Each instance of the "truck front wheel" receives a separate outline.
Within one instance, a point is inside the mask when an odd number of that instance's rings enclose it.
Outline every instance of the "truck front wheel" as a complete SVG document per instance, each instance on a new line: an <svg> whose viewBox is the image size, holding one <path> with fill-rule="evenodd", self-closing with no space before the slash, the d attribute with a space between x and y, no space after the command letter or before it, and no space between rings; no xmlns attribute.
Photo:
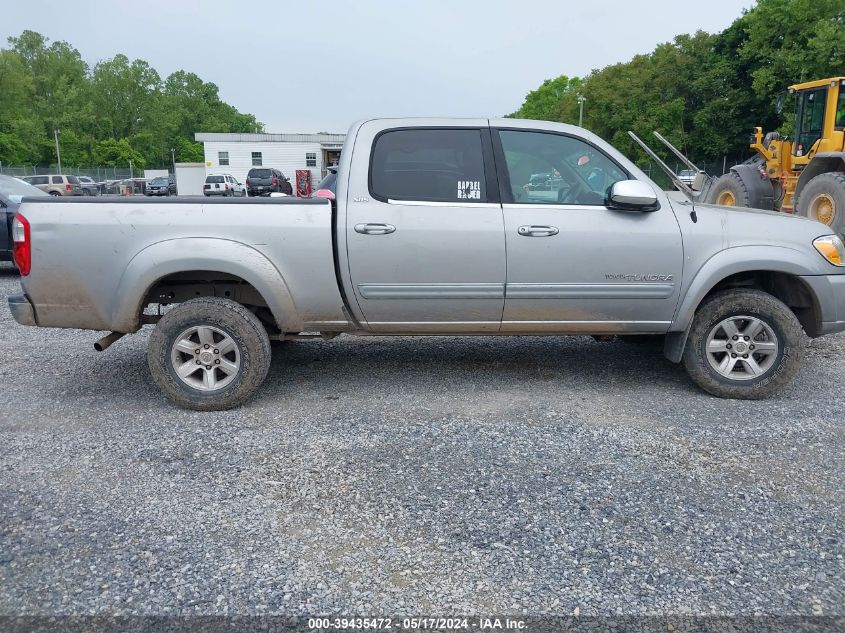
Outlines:
<svg viewBox="0 0 845 633"><path fill-rule="evenodd" d="M814 177L804 186L799 195L795 205L796 214L813 219L828 225L838 234L845 226L845 172L828 172Z"/></svg>
<svg viewBox="0 0 845 633"><path fill-rule="evenodd" d="M153 380L170 400L182 407L202 411L230 409L241 404L255 392L268 374L271 356L270 343L265 329L257 317L245 307L233 301L214 297L205 297L185 302L174 307L161 318L150 338L148 349L148 363Z"/></svg>
<svg viewBox="0 0 845 633"><path fill-rule="evenodd" d="M775 394L792 380L798 371L804 342L804 335L799 322L791 310L782 302L767 293L752 289L731 289L716 293L706 300L695 315L684 353L683 360L686 370L695 383L707 392L722 398L761 399Z"/></svg>

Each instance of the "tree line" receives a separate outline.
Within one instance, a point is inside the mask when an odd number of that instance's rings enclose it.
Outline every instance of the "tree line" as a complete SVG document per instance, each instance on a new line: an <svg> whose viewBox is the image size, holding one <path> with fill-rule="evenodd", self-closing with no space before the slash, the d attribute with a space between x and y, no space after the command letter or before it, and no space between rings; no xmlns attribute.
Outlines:
<svg viewBox="0 0 845 633"><path fill-rule="evenodd" d="M648 161L626 134L630 129L650 144L655 129L699 163L748 154L749 135L758 124L766 131L777 130L788 135L794 127L794 100L785 99L785 108L778 113L777 99L791 84L845 74L845 0L760 0L720 33L710 34L700 31L657 46L650 54L637 55L632 60L592 71L585 78L562 76L547 81L528 94L519 110L508 116L578 124L580 94L585 99L583 125L643 164Z"/></svg>
<svg viewBox="0 0 845 633"><path fill-rule="evenodd" d="M89 67L75 48L63 41L51 41L34 31L24 31L20 36L8 38L8 48L0 50L0 159L3 165L47 165L56 163L54 131L58 131L63 165L76 167L99 166L128 167L130 159L137 168L169 166L174 157L177 162L203 162L203 146L192 139L196 131L212 131L247 133L264 131L253 115L240 112L220 99L217 86L192 73L179 70L164 78L144 60L130 60L122 53Z"/></svg>

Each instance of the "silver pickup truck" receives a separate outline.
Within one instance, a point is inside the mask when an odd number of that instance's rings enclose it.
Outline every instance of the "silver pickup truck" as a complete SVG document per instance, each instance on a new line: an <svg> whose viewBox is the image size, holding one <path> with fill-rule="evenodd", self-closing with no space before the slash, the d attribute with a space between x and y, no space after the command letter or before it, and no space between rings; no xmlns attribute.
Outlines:
<svg viewBox="0 0 845 633"><path fill-rule="evenodd" d="M380 119L355 123L349 131L339 167L335 199L267 198L236 201L183 198L156 201L25 198L13 225L14 251L24 293L8 300L15 319L23 325L112 331L94 345L100 350L146 324L156 324L147 349L152 377L166 395L180 405L205 411L240 405L261 384L270 366L271 340L355 335L661 335L667 359L684 364L693 381L713 395L734 398L765 398L794 378L805 339L845 330L845 247L826 225L787 215L702 205L671 199L628 159L597 137L578 127L539 121L471 119Z"/></svg>

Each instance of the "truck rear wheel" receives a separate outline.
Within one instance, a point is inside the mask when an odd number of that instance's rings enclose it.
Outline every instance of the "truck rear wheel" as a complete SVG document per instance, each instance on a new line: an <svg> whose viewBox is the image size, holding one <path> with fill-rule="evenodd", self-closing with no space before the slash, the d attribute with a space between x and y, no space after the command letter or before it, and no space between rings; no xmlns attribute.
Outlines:
<svg viewBox="0 0 845 633"><path fill-rule="evenodd" d="M708 195L708 203L726 206L750 207L750 197L747 189L741 178L734 172L728 172L716 180L713 184Z"/></svg>
<svg viewBox="0 0 845 633"><path fill-rule="evenodd" d="M845 172L831 172L818 175L811 179L802 189L795 204L796 214L804 217L808 217L828 225L837 233L841 232L845 226Z"/></svg>
<svg viewBox="0 0 845 633"><path fill-rule="evenodd" d="M174 307L161 318L150 338L148 349L148 363L153 380L170 400L182 407L204 411L229 409L238 406L251 396L264 380L269 370L271 355L270 344L265 328L253 313L237 302L215 297L206 297L185 302Z"/></svg>
<svg viewBox="0 0 845 633"><path fill-rule="evenodd" d="M731 289L714 294L701 306L695 315L683 357L685 367L692 380L705 391L722 398L761 399L775 394L792 380L798 371L804 340L803 330L793 312L783 303L767 293L752 289Z"/></svg>

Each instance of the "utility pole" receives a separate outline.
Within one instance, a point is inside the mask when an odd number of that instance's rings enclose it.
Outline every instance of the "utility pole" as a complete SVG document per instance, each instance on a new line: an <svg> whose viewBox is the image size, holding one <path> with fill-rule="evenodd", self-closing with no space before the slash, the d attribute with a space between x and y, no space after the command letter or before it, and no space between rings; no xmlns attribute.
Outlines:
<svg viewBox="0 0 845 633"><path fill-rule="evenodd" d="M577 92L577 100L579 104L579 127L583 127L583 121L584 103L587 99L581 94Z"/></svg>
<svg viewBox="0 0 845 633"><path fill-rule="evenodd" d="M171 150L173 170L174 176L175 174L175 148L171 148Z"/></svg>
<svg viewBox="0 0 845 633"><path fill-rule="evenodd" d="M57 158L58 168L58 172L60 173L62 172L61 163L60 150L58 137L59 133L59 129L54 129L54 135L56 147Z"/></svg>
<svg viewBox="0 0 845 633"><path fill-rule="evenodd" d="M133 166L131 158L129 161L130 175L130 179L133 178Z"/></svg>

